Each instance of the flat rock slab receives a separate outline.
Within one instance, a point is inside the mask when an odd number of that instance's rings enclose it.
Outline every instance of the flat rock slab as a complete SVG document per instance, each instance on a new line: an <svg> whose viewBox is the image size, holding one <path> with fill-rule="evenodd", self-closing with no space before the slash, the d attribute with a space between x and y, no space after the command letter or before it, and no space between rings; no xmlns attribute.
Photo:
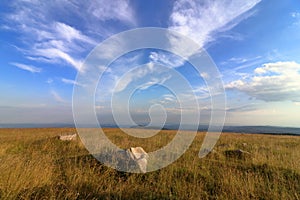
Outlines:
<svg viewBox="0 0 300 200"><path fill-rule="evenodd" d="M147 171L147 167L149 155L144 150L142 147L130 147L132 148L124 149L115 152L111 151L109 151L105 152L105 150L100 153L101 154L94 155L98 160L104 163L108 163L107 164L109 167L112 163L112 166L116 167L117 170L125 172L140 173L146 173Z"/></svg>
<svg viewBox="0 0 300 200"><path fill-rule="evenodd" d="M149 157L147 153L146 153L142 147L132 147L126 150L129 155L130 155L131 159L133 159L137 164L142 173L145 173L147 169L147 161Z"/></svg>
<svg viewBox="0 0 300 200"><path fill-rule="evenodd" d="M69 141L76 140L77 136L76 132L75 134L69 135L63 135L59 136L59 139L63 141Z"/></svg>

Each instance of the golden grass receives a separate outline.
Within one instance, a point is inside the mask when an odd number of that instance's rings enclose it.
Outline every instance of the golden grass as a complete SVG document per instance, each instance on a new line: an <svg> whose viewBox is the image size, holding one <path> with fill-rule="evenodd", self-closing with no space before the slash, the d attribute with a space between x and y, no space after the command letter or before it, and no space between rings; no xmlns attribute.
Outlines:
<svg viewBox="0 0 300 200"><path fill-rule="evenodd" d="M252 135L227 133L222 135L212 153L202 159L198 158L198 153L205 133L198 133L193 143L187 152L177 161L165 168L154 172L143 174L132 174L119 172L103 165L89 155L80 141L66 142L58 140L55 136L63 134L71 134L77 131L71 128L47 128L43 129L0 129L0 199L300 199L300 136L292 136ZM105 129L107 136L116 144L123 148L134 146L141 146L147 151L153 151L167 144L175 135L177 131L164 131L148 139L140 139L131 137L124 134L118 129ZM226 156L225 152L232 149L242 149L251 153L249 157L242 158Z"/></svg>

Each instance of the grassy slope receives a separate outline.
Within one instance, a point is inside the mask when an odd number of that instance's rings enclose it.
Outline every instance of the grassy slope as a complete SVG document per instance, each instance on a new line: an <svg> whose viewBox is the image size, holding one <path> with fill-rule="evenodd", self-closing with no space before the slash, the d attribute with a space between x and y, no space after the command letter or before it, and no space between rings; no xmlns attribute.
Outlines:
<svg viewBox="0 0 300 200"><path fill-rule="evenodd" d="M68 142L60 141L54 137L61 134L75 133L75 129L52 129L0 129L0 199L117 199L258 199L300 199L300 137L294 136L253 135L235 134L223 134L217 144L213 153L203 159L198 158L198 153L204 134L199 133L190 148L183 156L170 166L154 172L143 174L132 174L122 173L106 167L102 165L90 156L80 141ZM147 151L152 151L168 143L175 135L176 131L165 131L147 140L132 138L123 134L117 129L105 129L107 134L113 142L124 148L132 146L141 146ZM250 152L251 156L244 159L226 156L224 152L231 149L242 149Z"/></svg>

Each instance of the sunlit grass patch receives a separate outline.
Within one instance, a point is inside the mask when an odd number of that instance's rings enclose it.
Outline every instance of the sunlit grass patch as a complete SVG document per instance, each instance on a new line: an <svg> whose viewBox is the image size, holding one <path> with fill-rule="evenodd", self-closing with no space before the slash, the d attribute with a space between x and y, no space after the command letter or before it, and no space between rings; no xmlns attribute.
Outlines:
<svg viewBox="0 0 300 200"><path fill-rule="evenodd" d="M201 160L198 155L205 133L198 133L193 143L183 156L167 167L156 171L144 174L134 174L119 172L100 163L86 150L80 140L70 141L60 141L56 136L64 134L72 134L77 130L69 128L70 129L0 129L0 198L5 199L296 199L300 197L300 154L299 150L300 142L300 137L294 136L283 136L234 134L228 133L222 134L213 151ZM162 131L155 136L145 139L140 139L124 134L118 129L105 129L104 131L112 141L122 148L127 148L133 146L141 146L148 152L156 150L169 142L174 138L176 131ZM240 149L249 153L249 158L244 159L234 156L228 156L226 152Z"/></svg>

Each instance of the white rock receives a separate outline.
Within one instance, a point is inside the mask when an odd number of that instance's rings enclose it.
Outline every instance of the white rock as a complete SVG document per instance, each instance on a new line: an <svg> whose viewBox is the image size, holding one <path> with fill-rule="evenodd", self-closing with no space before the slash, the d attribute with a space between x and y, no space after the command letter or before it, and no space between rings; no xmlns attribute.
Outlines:
<svg viewBox="0 0 300 200"><path fill-rule="evenodd" d="M131 148L126 150L130 156L132 160L136 162L138 166L141 171L141 172L146 173L147 171L147 161L149 157L147 153L146 153L142 147L131 147Z"/></svg>
<svg viewBox="0 0 300 200"><path fill-rule="evenodd" d="M76 134L68 135L63 135L59 136L59 139L63 141L68 141L75 140L77 138L77 134L75 133Z"/></svg>

